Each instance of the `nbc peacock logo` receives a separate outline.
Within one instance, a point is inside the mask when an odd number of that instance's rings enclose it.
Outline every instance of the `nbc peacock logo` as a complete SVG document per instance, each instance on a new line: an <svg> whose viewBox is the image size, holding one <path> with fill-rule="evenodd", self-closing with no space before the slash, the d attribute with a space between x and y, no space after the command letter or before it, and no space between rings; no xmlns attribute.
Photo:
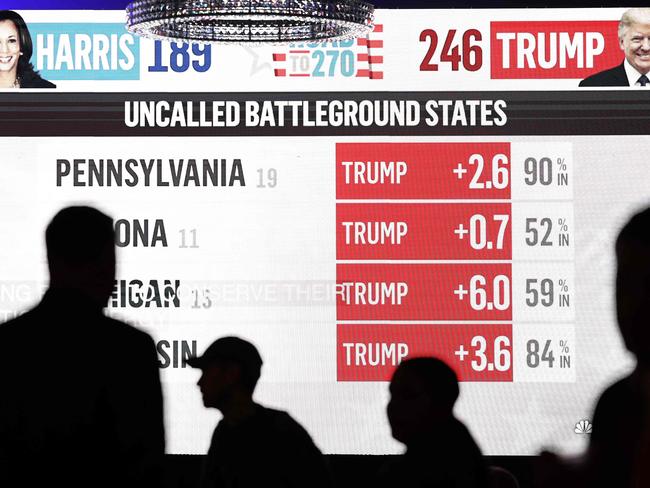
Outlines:
<svg viewBox="0 0 650 488"><path fill-rule="evenodd" d="M585 419L578 421L575 426L574 431L576 434L583 435L591 434L592 432L592 423L588 420Z"/></svg>

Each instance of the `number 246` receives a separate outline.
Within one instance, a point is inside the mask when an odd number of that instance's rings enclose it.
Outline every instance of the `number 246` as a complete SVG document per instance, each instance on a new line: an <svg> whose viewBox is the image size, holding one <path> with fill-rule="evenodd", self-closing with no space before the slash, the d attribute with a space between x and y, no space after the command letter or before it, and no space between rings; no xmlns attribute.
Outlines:
<svg viewBox="0 0 650 488"><path fill-rule="evenodd" d="M450 63L453 71L458 71L461 63L466 71L477 71L482 67L483 55L481 46L475 43L482 40L481 32L475 29L468 30L463 33L460 45L454 42L457 30L451 29L447 33L439 58L439 63ZM419 38L420 42L429 42L429 46L420 66L420 71L438 71L439 66L438 63L433 61L435 55L439 44L439 37L437 32L432 29L426 29L421 32Z"/></svg>

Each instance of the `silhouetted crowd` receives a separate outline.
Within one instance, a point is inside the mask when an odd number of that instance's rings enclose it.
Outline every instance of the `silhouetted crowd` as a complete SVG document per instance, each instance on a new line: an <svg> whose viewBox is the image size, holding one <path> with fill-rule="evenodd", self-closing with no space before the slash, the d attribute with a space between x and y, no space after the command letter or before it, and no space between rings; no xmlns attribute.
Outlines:
<svg viewBox="0 0 650 488"><path fill-rule="evenodd" d="M45 231L51 285L36 308L0 326L0 487L139 488L168 486L164 478L164 446L163 405L155 345L148 334L104 315L103 310L111 294L116 273L113 219L90 207L69 207L58 212ZM582 457L569 459L547 451L540 455L534 479L539 488L585 487L650 488L650 221L650 208L633 216L620 233L616 245L617 268L616 295L618 324L626 346L637 358L636 370L605 390L596 404L589 447ZM252 399L261 374L262 358L253 344L237 337L222 337L213 342L202 354L187 361L202 372L198 383L205 407L218 409L223 416L213 433L200 476L199 488L306 487L326 488L338 485L326 460L305 429L286 412L262 406ZM456 373L440 359L419 356L402 362L392 376L387 414L393 437L406 446L404 454L388 461L378 472L369 474L367 485L376 488L514 488L519 486L514 475L501 467L489 466L469 431L453 412L460 391ZM118 352L119 362L110 360Z"/></svg>

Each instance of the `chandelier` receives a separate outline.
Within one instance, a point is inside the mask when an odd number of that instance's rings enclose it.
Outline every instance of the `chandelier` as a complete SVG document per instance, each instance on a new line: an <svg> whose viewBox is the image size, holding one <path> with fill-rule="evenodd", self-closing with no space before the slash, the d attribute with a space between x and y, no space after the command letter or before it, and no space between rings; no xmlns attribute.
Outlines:
<svg viewBox="0 0 650 488"><path fill-rule="evenodd" d="M255 44L277 44L302 41L318 41L355 38L366 35L373 27L374 5L361 0L134 0L127 7L127 28L129 32L149 38L185 42Z"/></svg>

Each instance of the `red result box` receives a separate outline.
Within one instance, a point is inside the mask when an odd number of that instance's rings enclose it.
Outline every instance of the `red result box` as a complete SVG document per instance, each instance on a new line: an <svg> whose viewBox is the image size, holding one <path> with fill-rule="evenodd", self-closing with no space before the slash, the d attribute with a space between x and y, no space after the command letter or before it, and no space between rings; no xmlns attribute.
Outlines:
<svg viewBox="0 0 650 488"><path fill-rule="evenodd" d="M337 203L337 260L416 260L443 260L458 259L487 260L491 259L510 260L512 255L511 218L511 204L487 204L483 203L465 204L411 204Z"/></svg>
<svg viewBox="0 0 650 488"><path fill-rule="evenodd" d="M410 358L428 356L434 356L444 361L455 370L460 381L496 381L511 382L513 378L512 365L512 324L464 324L460 325L438 324L410 324L406 325L378 324L337 324L337 381L390 381L394 371L401 361Z"/></svg>
<svg viewBox="0 0 650 488"><path fill-rule="evenodd" d="M337 264L337 320L379 320L446 321L477 320L512 320L511 294L511 264Z"/></svg>
<svg viewBox="0 0 650 488"><path fill-rule="evenodd" d="M596 72L611 68L621 63L625 57L619 47L617 31L618 21L508 21L504 22L491 22L491 79L575 79L584 78Z"/></svg>
<svg viewBox="0 0 650 488"><path fill-rule="evenodd" d="M510 199L510 143L337 143L336 147L337 199Z"/></svg>

